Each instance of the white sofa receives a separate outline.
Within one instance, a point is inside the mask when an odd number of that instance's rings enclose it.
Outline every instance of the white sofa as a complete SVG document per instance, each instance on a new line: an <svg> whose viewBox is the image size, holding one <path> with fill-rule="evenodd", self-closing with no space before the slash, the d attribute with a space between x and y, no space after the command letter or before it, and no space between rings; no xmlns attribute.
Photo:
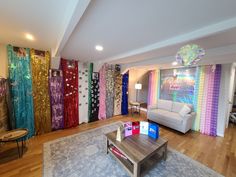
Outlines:
<svg viewBox="0 0 236 177"><path fill-rule="evenodd" d="M157 123L171 128L181 132L184 133L185 133L191 129L192 127L193 121L195 117L195 112L192 112L193 107L191 106L193 105L183 103L175 102L167 100L158 100L157 104L149 106L147 113L147 119ZM179 114L180 110L185 106L183 105L187 105L191 110L191 112L182 116Z"/></svg>

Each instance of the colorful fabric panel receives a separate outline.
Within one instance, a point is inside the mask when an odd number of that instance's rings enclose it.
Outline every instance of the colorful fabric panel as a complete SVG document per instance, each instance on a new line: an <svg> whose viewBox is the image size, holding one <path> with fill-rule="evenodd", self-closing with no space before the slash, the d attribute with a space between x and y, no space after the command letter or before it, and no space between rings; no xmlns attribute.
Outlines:
<svg viewBox="0 0 236 177"><path fill-rule="evenodd" d="M51 131L51 121L50 102L49 93L48 76L50 64L50 53L47 51L40 51L32 49L31 50L31 59L32 71L33 91L34 109L35 127L36 135L43 134Z"/></svg>
<svg viewBox="0 0 236 177"><path fill-rule="evenodd" d="M79 122L78 113L78 62L73 60L71 60L61 59L61 68L63 72L64 92L64 128L68 128L77 126Z"/></svg>
<svg viewBox="0 0 236 177"><path fill-rule="evenodd" d="M79 123L87 123L88 121L88 98L89 100L88 92L89 88L88 81L88 71L89 67L87 63L79 63Z"/></svg>
<svg viewBox="0 0 236 177"><path fill-rule="evenodd" d="M50 69L49 74L49 79L50 95L51 109L52 129L54 130L63 129L64 127L64 106L63 87L63 79L62 70L60 70Z"/></svg>
<svg viewBox="0 0 236 177"><path fill-rule="evenodd" d="M34 127L34 113L32 91L32 80L30 60L30 51L28 48L24 48L14 47L10 45L8 45L7 50L8 50L9 76L10 90L11 100L12 110L11 108L12 117L12 121L14 125L15 126L11 128L27 128L29 131L27 138L31 137L35 134Z"/></svg>

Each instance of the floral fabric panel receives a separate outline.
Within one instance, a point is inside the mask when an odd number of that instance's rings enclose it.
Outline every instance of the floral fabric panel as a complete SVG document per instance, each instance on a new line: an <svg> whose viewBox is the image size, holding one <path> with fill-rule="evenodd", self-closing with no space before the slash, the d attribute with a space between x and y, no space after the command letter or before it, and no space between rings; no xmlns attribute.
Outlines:
<svg viewBox="0 0 236 177"><path fill-rule="evenodd" d="M98 120L99 104L99 73L97 72L93 72L92 76L91 87L91 102L92 100L91 109L90 122Z"/></svg>
<svg viewBox="0 0 236 177"><path fill-rule="evenodd" d="M50 69L49 74L50 95L51 108L51 112L52 118L51 116L52 122L52 129L54 130L63 129L64 127L64 106L63 87L63 79L62 70L60 70Z"/></svg>
<svg viewBox="0 0 236 177"><path fill-rule="evenodd" d="M88 121L88 64L86 63L79 63L79 123L87 123Z"/></svg>
<svg viewBox="0 0 236 177"><path fill-rule="evenodd" d="M64 92L64 128L68 128L77 126L79 122L78 103L78 62L73 60L71 60L61 59L61 68L63 72Z"/></svg>
<svg viewBox="0 0 236 177"><path fill-rule="evenodd" d="M106 72L107 64L104 64L100 70L99 71L99 87L100 91L99 98L99 113L98 117L100 120L108 118L106 116Z"/></svg>
<svg viewBox="0 0 236 177"><path fill-rule="evenodd" d="M120 115L121 113L121 109L122 93L122 75L120 73L120 67L119 65L115 65L115 88L113 89L115 89L114 93L115 91L114 102L114 115Z"/></svg>
<svg viewBox="0 0 236 177"><path fill-rule="evenodd" d="M12 124L12 128L27 128L29 131L27 138L31 137L35 134L34 123L34 109L32 93L32 80L30 60L30 51L28 48L24 48L14 47L10 45L8 45L7 50L8 48L9 77L10 91L11 99L11 103L12 107L10 112L12 116L11 120Z"/></svg>
<svg viewBox="0 0 236 177"><path fill-rule="evenodd" d="M35 127L36 135L43 134L51 131L51 114L49 93L49 89L48 74L50 66L50 53L47 51L40 51L32 49L31 50L31 59L32 71L33 91L34 109Z"/></svg>
<svg viewBox="0 0 236 177"><path fill-rule="evenodd" d="M114 110L114 69L112 65L108 65L106 72L106 117L109 118L113 116Z"/></svg>

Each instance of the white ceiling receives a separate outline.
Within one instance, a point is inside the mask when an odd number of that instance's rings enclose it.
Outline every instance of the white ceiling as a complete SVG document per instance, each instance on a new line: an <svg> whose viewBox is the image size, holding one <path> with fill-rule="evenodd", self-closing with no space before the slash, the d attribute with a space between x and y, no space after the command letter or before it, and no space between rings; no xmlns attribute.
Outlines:
<svg viewBox="0 0 236 177"><path fill-rule="evenodd" d="M0 0L0 43L6 44L10 44L25 47L30 47L38 49L49 50L54 49L57 45L62 34L71 15L71 7L75 6L78 0L69 0L71 1L63 0ZM30 41L25 38L25 33L30 33L35 37L35 41Z"/></svg>
<svg viewBox="0 0 236 177"><path fill-rule="evenodd" d="M52 50L52 56L59 56L70 59L77 59L83 61L95 61L117 63L123 64L155 60L162 64L169 63L174 59L174 55L181 46L187 43L196 43L206 49L208 60L205 61L213 62L213 58L219 58L214 61L220 62L219 57L225 58L225 61L232 62L236 59L236 53L231 52L236 50L236 0L180 0L176 1L170 0L150 0L146 1L142 0L72 0L68 1L64 0L0 0L0 43L8 44L39 49ZM37 40L28 42L23 35L27 32L33 34ZM98 44L103 45L105 51L101 52L95 51L94 46ZM216 52L218 56L211 54Z"/></svg>
<svg viewBox="0 0 236 177"><path fill-rule="evenodd" d="M66 58L77 59L85 61L91 60L124 63L131 62L138 59L139 60L149 59L155 57L161 57L173 55L177 51L176 44L181 44L187 41L202 38L196 42L207 48L219 47L223 45L228 45L236 42L235 37L236 35L235 30L230 31L221 35L227 28L236 27L236 0L196 0L180 0L176 1L170 0L151 0L147 1L139 0L100 0L98 1L92 1L74 30L62 51L61 55ZM104 46L104 52L98 52L93 49L96 44L100 44ZM205 37L216 33L216 35L205 38Z"/></svg>

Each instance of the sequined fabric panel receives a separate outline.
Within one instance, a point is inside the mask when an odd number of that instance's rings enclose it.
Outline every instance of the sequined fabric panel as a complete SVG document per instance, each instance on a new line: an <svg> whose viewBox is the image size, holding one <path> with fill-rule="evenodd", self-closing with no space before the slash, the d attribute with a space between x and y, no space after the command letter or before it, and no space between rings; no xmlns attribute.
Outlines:
<svg viewBox="0 0 236 177"><path fill-rule="evenodd" d="M43 134L51 131L51 119L50 104L49 93L48 76L50 64L50 55L48 51L40 51L32 49L31 50L31 58L32 72L33 90L34 110L35 123L35 127L36 135Z"/></svg>
<svg viewBox="0 0 236 177"><path fill-rule="evenodd" d="M64 128L68 128L77 126L79 124L78 111L78 62L73 60L71 61L72 60L61 59L61 67L63 72L64 92Z"/></svg>

